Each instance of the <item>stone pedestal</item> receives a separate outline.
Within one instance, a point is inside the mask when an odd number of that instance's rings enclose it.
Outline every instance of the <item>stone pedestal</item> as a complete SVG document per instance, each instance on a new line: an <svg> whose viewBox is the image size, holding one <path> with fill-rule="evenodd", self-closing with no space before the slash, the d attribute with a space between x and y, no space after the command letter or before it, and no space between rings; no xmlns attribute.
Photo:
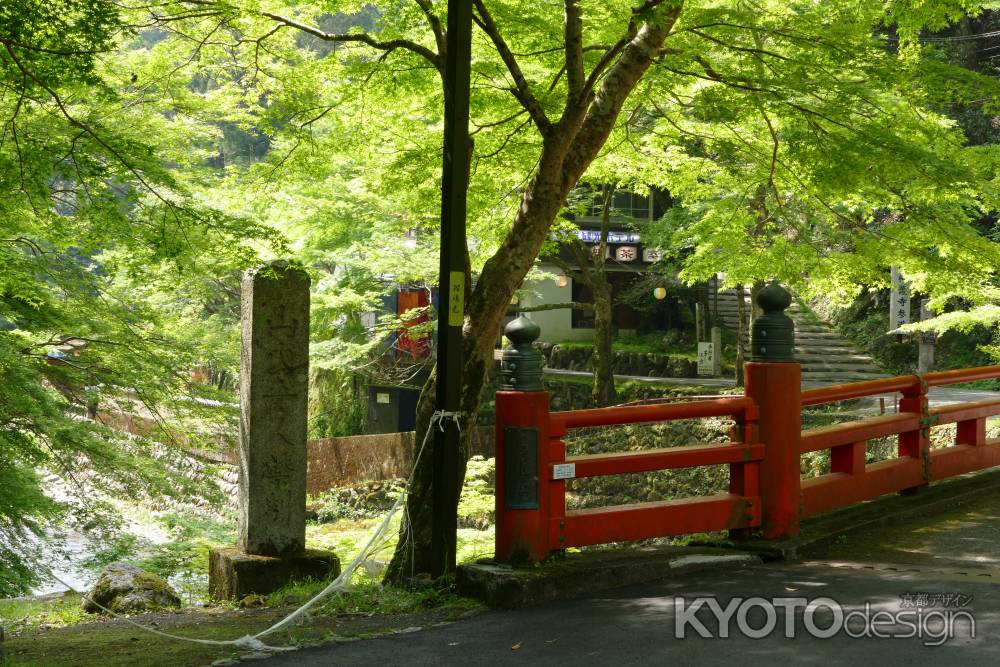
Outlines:
<svg viewBox="0 0 1000 667"><path fill-rule="evenodd" d="M209 566L210 596L214 600L239 599L250 594L266 595L292 582L310 579L322 580L336 577L341 572L340 560L332 552L308 549L298 554L280 557L265 556L248 554L237 548L211 549Z"/></svg>

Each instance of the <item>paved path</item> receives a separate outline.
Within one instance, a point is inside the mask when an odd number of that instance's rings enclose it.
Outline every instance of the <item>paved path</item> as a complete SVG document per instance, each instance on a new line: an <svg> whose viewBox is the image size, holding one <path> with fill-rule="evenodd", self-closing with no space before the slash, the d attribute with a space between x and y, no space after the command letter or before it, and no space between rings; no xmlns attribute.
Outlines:
<svg viewBox="0 0 1000 667"><path fill-rule="evenodd" d="M928 398L930 406L941 406L959 403L972 402L987 400L1000 400L1000 392L995 391L946 387L933 387L929 389ZM887 412L894 412L897 401L902 397L899 393L889 393L878 396L873 396L863 399L868 406L874 408L879 406L879 398L884 399L885 408Z"/></svg>
<svg viewBox="0 0 1000 667"><path fill-rule="evenodd" d="M994 580L1000 585L1000 495L985 495L974 502L928 516L922 516L856 532L815 554L829 561L843 561L906 564L917 566L923 571L966 571L968 576Z"/></svg>
<svg viewBox="0 0 1000 667"><path fill-rule="evenodd" d="M925 577L911 574L860 571L800 565L796 566L766 566L698 575L659 584L636 586L601 595L515 612L489 612L468 621L408 634L306 650L264 661L262 665L297 667L325 665L595 665L741 665L826 665L853 662L876 665L1000 665L1000 590L994 584ZM675 598L682 596L688 605L695 597L713 595L724 609L733 598L830 597L844 606L844 610L861 610L868 601L880 609L899 612L907 596L918 593L960 593L973 598L964 608L974 614L976 638L970 638L961 622L955 627L959 636L936 647L923 645L927 638L852 638L842 632L829 639L815 639L806 634L802 608L795 609L794 637L784 637L786 611L779 607L774 631L764 639L748 639L733 627L729 639L702 638L692 626L686 626L684 639L675 638ZM718 625L708 613L697 614L710 634L718 636ZM752 626L762 628L767 619L757 607L748 616ZM816 625L827 628L834 618L826 608L815 616Z"/></svg>
<svg viewBox="0 0 1000 667"><path fill-rule="evenodd" d="M305 650L264 661L267 666L305 667L323 665L645 665L780 665L870 664L875 665L1000 665L1000 496L984 499L934 516L921 516L851 535L802 562L703 572L652 585L647 584L515 612L488 612L469 620L407 634ZM703 638L692 624L685 625L685 638L676 638L677 598L687 605L700 596L714 596L724 610L733 598L829 598L841 604L845 614L870 608L869 619L877 611L911 614L892 626L883 614L875 632L912 634L916 618L923 618L924 637L852 637L844 630L825 640L808 634L803 603L790 611L777 607L773 632L757 640L741 634L733 621L728 639ZM975 620L975 637L970 636L968 616L955 617L952 637L940 644L941 612L968 612ZM706 607L695 616L713 637L719 636L719 625ZM766 625L765 611L754 605L747 616L753 629ZM829 627L835 616L823 606L812 618L820 629ZM913 607L921 594L928 594L930 616L917 617ZM862 633L862 619L856 615L847 627L855 635ZM792 618L793 637L785 637L786 620Z"/></svg>
<svg viewBox="0 0 1000 667"><path fill-rule="evenodd" d="M652 376L643 376L621 375L615 375L616 382L635 382L653 384L690 386L723 387L731 387L735 386L734 380L729 378L711 378L707 377L687 378L668 378ZM593 378L594 374L590 371L577 371L545 367L544 371L545 375Z"/></svg>
<svg viewBox="0 0 1000 667"><path fill-rule="evenodd" d="M928 394L931 405L942 405L991 399L1000 399L1000 392L993 391L947 387L932 387ZM668 378L644 376L615 375L617 382L635 382L665 385L698 386L725 388L735 386L733 379L721 378ZM545 375L582 377L593 378L593 372L545 368ZM888 393L881 396L885 401L887 410L892 411L894 403L899 394ZM831 386L831 382L803 382L803 389ZM868 399L877 405L879 396L875 396Z"/></svg>
<svg viewBox="0 0 1000 667"><path fill-rule="evenodd" d="M968 389L949 387L932 387L927 394L932 405L943 405L955 403L976 401L992 399L1000 399L1000 392L984 390Z"/></svg>

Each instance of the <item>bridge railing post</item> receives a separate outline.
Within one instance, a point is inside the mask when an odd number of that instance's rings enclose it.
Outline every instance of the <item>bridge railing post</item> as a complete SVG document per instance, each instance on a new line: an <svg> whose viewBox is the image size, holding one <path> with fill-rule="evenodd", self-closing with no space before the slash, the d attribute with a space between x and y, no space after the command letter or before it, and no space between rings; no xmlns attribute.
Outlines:
<svg viewBox="0 0 1000 667"><path fill-rule="evenodd" d="M801 511L800 445L801 437L801 368L794 358L794 323L784 312L791 303L791 294L774 281L757 294L757 303L765 312L755 320L752 331L751 358L745 369L745 394L756 403L759 411L758 437L765 447L765 456L760 466L760 487L762 510L762 532L765 539L792 537L798 534Z"/></svg>
<svg viewBox="0 0 1000 667"><path fill-rule="evenodd" d="M501 363L501 390L496 393L496 523L495 556L498 561L518 565L544 561L553 548L550 544L551 493L547 483L551 468L549 412L549 394L542 388L542 355L531 346L541 333L539 327L522 315L505 327L505 334L513 345L504 351Z"/></svg>
<svg viewBox="0 0 1000 667"><path fill-rule="evenodd" d="M902 392L902 397L899 403L899 412L916 413L920 415L920 426L919 430L901 433L898 438L898 456L916 458L922 461L924 481L922 485L902 490L904 494L914 493L930 481L930 436L931 416L929 411L928 386L926 382L921 376L917 376L917 381L911 389Z"/></svg>

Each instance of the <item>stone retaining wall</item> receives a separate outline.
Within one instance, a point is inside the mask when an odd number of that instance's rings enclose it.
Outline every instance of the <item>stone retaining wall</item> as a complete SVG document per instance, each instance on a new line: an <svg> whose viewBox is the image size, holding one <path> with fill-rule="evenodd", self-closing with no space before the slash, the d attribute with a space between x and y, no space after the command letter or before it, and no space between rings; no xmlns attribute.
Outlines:
<svg viewBox="0 0 1000 667"><path fill-rule="evenodd" d="M309 440L307 450L307 492L314 495L336 487L349 485L363 481L395 479L408 477L412 464L415 433L410 432L352 436ZM480 427L474 436L471 449L473 455L478 454L488 458L494 456L495 452L493 427Z"/></svg>
<svg viewBox="0 0 1000 667"><path fill-rule="evenodd" d="M681 377L690 378L697 377L697 363L684 357L653 353L633 352L615 352L613 363L613 373L621 375L649 376L658 377ZM578 371L593 371L593 351L591 347L564 346L548 343L538 343L537 346L545 358L547 367Z"/></svg>
<svg viewBox="0 0 1000 667"><path fill-rule="evenodd" d="M335 487L352 485L360 482L403 478L408 477L411 468L415 433L411 432L351 436L309 440L307 444L307 493L317 494ZM144 437L152 434L158 428L153 420L135 414L103 412L98 415L98 422L110 428ZM188 453L200 459L231 466L231 474L227 471L222 475L235 484L235 466L239 463L235 446L230 441L229 446L216 451L206 451L190 447L184 448ZM494 431L492 426L481 426L475 433L471 447L473 455L478 454L488 458L495 456Z"/></svg>

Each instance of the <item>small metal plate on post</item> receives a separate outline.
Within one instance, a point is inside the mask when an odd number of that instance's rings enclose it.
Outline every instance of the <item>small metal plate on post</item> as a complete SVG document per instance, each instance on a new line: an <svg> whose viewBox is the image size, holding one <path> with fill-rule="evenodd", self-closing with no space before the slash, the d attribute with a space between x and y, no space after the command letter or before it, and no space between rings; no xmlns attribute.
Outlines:
<svg viewBox="0 0 1000 667"><path fill-rule="evenodd" d="M504 432L504 470L505 508L510 509L539 509L538 445L539 435L537 427L505 427Z"/></svg>
<svg viewBox="0 0 1000 667"><path fill-rule="evenodd" d="M562 464L553 464L552 479L555 480L559 480L572 479L576 477L575 472L575 463L564 463Z"/></svg>
<svg viewBox="0 0 1000 667"><path fill-rule="evenodd" d="M465 276L464 272L458 271L451 271L449 279L449 303L448 326L462 326L464 322L464 304Z"/></svg>

